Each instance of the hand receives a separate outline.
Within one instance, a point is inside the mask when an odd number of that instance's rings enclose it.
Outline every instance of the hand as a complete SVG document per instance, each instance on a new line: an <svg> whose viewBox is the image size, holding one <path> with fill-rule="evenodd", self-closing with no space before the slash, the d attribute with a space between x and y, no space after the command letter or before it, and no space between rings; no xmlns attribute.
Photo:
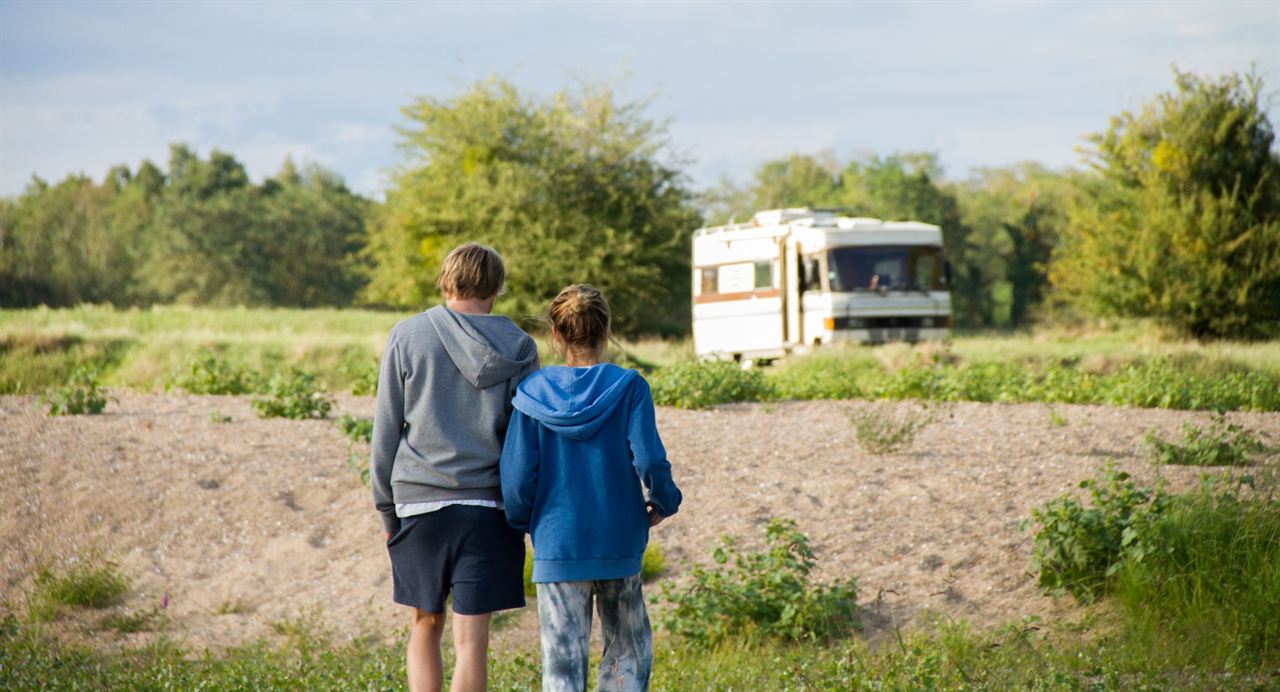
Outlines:
<svg viewBox="0 0 1280 692"><path fill-rule="evenodd" d="M385 541L383 542L389 542L394 534L390 531L387 531L385 535Z"/></svg>
<svg viewBox="0 0 1280 692"><path fill-rule="evenodd" d="M646 502L648 524L650 528L655 527L667 518L658 512L656 506L653 502Z"/></svg>

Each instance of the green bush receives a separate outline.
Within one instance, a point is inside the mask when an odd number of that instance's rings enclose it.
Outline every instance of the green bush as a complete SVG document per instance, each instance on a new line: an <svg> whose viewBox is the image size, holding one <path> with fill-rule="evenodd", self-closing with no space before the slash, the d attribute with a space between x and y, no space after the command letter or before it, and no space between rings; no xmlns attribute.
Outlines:
<svg viewBox="0 0 1280 692"><path fill-rule="evenodd" d="M893 452L911 445L917 434L933 421L933 414L927 411L917 412L905 411L896 416L885 412L881 407L870 405L861 408L848 410L846 413L853 427L855 438L863 449L872 454L879 455Z"/></svg>
<svg viewBox="0 0 1280 692"><path fill-rule="evenodd" d="M255 391L258 387L257 376L233 365L213 354L191 355L178 371L172 374L166 383L166 389L180 389L192 394L227 395L240 395Z"/></svg>
<svg viewBox="0 0 1280 692"><path fill-rule="evenodd" d="M647 546L642 558L641 576L643 582L648 583L652 581L662 574L666 568L666 561L664 553L657 544L650 542Z"/></svg>
<svg viewBox="0 0 1280 692"><path fill-rule="evenodd" d="M81 366L77 366L62 386L49 393L45 398L45 403L49 406L48 415L65 415L100 414L104 409L108 399L99 391L98 370Z"/></svg>
<svg viewBox="0 0 1280 692"><path fill-rule="evenodd" d="M647 545L642 558L641 576L644 583L649 583L658 577L665 569L665 558L661 549L657 544L651 542ZM533 554L532 550L526 550L523 572L524 588L526 596L536 597L536 584L532 581L533 563Z"/></svg>
<svg viewBox="0 0 1280 692"><path fill-rule="evenodd" d="M770 380L776 389L777 397L784 400L845 399L864 398L867 394L863 384L874 382L884 376L878 361L848 350L839 348L791 359L780 364L770 375Z"/></svg>
<svg viewBox="0 0 1280 692"><path fill-rule="evenodd" d="M1183 435L1182 442L1164 440L1151 431L1147 433L1144 441L1156 462L1163 464L1207 466L1227 466L1247 464L1251 455L1263 451L1264 447L1258 439L1237 425L1228 423L1223 415L1214 419L1207 431L1191 422L1182 425Z"/></svg>
<svg viewBox="0 0 1280 692"><path fill-rule="evenodd" d="M115 563L103 560L96 555L73 562L60 571L53 566L46 566L39 569L35 577L29 605L32 620L42 621L51 620L62 606L80 606L94 608L105 608L120 603L130 587L129 580L120 573Z"/></svg>
<svg viewBox="0 0 1280 692"><path fill-rule="evenodd" d="M754 636L787 641L822 640L845 635L860 627L855 577L833 584L810 583L810 575L816 562L805 535L798 530L794 521L774 518L765 529L767 548L764 552L743 552L732 535L723 536L721 546L714 549L712 555L717 568L694 567L692 585L681 590L667 583L662 594L672 606L662 616L662 625L671 632L704 647L737 635Z"/></svg>
<svg viewBox="0 0 1280 692"><path fill-rule="evenodd" d="M701 409L724 403L763 401L773 398L773 391L765 376L758 370L744 370L736 363L729 361L713 361L709 362L683 362L658 371L650 380L654 402L659 405L665 405L688 409Z"/></svg>
<svg viewBox="0 0 1280 692"><path fill-rule="evenodd" d="M254 398L252 405L260 417L282 417L295 419L322 418L327 416L332 406L332 401L322 392L317 389L315 377L309 373L295 369L289 368L274 375L268 382L262 396Z"/></svg>
<svg viewBox="0 0 1280 692"><path fill-rule="evenodd" d="M354 442L371 443L373 425L373 419L364 417L355 417L345 413L338 421L340 429Z"/></svg>
<svg viewBox="0 0 1280 692"><path fill-rule="evenodd" d="M1090 602L1107 591L1113 576L1125 559L1139 560L1152 549L1143 532L1146 526L1163 511L1170 498L1161 488L1138 488L1127 473L1117 471L1109 465L1095 478L1082 481L1079 486L1090 491L1093 506L1086 508L1072 494L1065 494L1031 511L1032 519L1040 525L1033 549L1032 569L1039 572L1039 586L1047 593L1058 595L1069 593L1081 602ZM1022 529L1030 523L1023 521Z"/></svg>

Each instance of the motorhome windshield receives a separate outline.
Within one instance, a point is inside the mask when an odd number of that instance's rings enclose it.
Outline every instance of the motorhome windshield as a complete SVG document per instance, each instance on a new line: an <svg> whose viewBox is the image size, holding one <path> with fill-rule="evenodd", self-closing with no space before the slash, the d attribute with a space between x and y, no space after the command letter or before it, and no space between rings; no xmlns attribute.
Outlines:
<svg viewBox="0 0 1280 692"><path fill-rule="evenodd" d="M928 246L851 246L832 249L828 257L828 274L830 290L836 292L899 290L944 290L941 248Z"/></svg>

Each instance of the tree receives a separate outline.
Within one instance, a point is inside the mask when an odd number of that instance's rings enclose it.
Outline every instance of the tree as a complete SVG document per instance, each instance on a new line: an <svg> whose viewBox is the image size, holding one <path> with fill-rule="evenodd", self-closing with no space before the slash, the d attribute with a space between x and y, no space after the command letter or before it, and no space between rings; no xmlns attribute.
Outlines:
<svg viewBox="0 0 1280 692"><path fill-rule="evenodd" d="M133 173L125 166L112 167L99 185L84 175L72 175L54 186L36 178L16 200L0 200L0 306L67 305L88 301L130 306L174 301L198 304L265 304L287 306L350 305L363 280L355 268L364 237L364 219L369 202L349 192L338 176L315 165L300 171L288 160L280 175L257 187L232 155L215 150L205 162L185 145L172 146L169 175L147 160Z"/></svg>
<svg viewBox="0 0 1280 692"><path fill-rule="evenodd" d="M410 123L400 130L407 160L395 175L386 202L370 226L366 256L371 266L366 301L401 306L420 306L437 300L433 276L448 249L469 239L493 245L507 258L508 290L498 309L516 316L538 314L563 285L586 281L600 286L610 298L617 332L628 333L683 333L689 322L689 234L701 224L690 194L668 148L664 126L645 117L643 103L620 102L608 87L588 86L542 98L522 94L508 81L492 78L476 83L456 99L419 98L403 110Z"/></svg>
<svg viewBox="0 0 1280 692"><path fill-rule="evenodd" d="M1028 162L1009 167L983 169L957 187L965 227L971 229L970 239L990 281L986 285L993 307L995 325L1022 325L1030 319L1031 312L1047 298L1049 292L1048 265L1066 217L1067 206L1075 191L1073 175L1053 172L1036 163Z"/></svg>
<svg viewBox="0 0 1280 692"><path fill-rule="evenodd" d="M1052 282L1081 306L1093 313L1155 317L1197 336L1243 336L1276 333L1280 322L1280 159L1274 149L1274 131L1261 104L1262 81L1256 73L1207 78L1174 70L1176 90L1158 97L1138 110L1113 117L1108 131L1091 136L1086 160L1099 175L1087 183L1078 203L1072 206L1051 271Z"/></svg>

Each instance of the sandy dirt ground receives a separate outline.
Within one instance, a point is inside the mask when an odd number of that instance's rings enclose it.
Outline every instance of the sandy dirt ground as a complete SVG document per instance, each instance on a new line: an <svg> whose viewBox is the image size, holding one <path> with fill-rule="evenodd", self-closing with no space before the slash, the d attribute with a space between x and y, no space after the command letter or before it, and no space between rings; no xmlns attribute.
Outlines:
<svg viewBox="0 0 1280 692"><path fill-rule="evenodd" d="M372 635L390 638L407 623L406 610L390 602L390 569L370 495L348 461L351 454L367 455L366 445L351 445L335 424L341 413L372 416L373 398L341 396L330 420L257 419L247 398L117 392L102 416L48 417L34 397L0 396L0 604L20 613L40 565L60 565L95 554L113 560L133 585L120 611L145 613L167 599L159 632L94 632L95 614L72 611L58 625L69 635L118 646L142 643L162 634L196 651L276 636L284 623L304 618L340 639ZM856 575L870 633L936 615L967 619L981 627L996 626L1028 616L1069 617L1073 606L1041 596L1027 571L1032 538L1017 527L1033 507L1075 487L1108 459L1145 482L1156 477L1141 443L1149 429L1171 438L1185 421L1207 422L1207 413L1062 405L1052 409L1066 424L1058 426L1046 405L961 403L934 409L935 418L904 451L876 456L859 449L847 412L872 405L898 412L919 410L913 402L796 402L725 406L703 412L659 408L658 423L686 499L680 513L656 529L652 537L667 555L667 578L679 586L693 563L710 563L709 551L723 532L739 533L747 546L763 543L761 528L770 517L793 517L818 553L820 579ZM537 636L536 608L529 607L497 622L496 648L532 646ZM1273 450L1280 442L1280 414L1232 413L1229 419L1262 436ZM1170 467L1161 472L1174 490L1195 484L1202 469Z"/></svg>

